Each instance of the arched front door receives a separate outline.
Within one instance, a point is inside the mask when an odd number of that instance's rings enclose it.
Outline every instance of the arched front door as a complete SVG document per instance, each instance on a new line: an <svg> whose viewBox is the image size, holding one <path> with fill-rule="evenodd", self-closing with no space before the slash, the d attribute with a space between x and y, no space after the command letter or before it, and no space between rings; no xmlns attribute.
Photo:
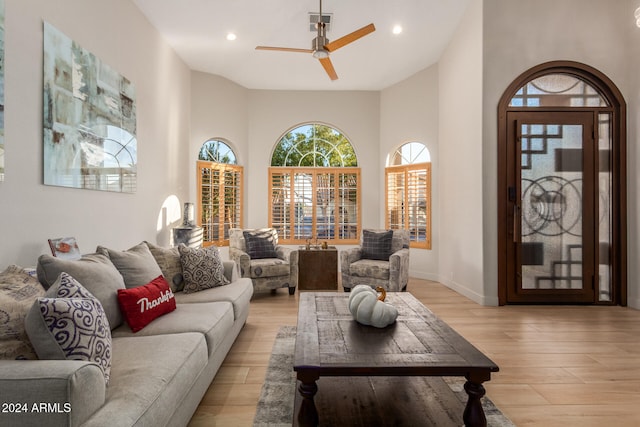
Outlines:
<svg viewBox="0 0 640 427"><path fill-rule="evenodd" d="M563 303L626 304L626 268L625 103L615 85L603 74L583 64L572 62L551 62L535 67L519 76L505 92L499 104L498 155L499 303Z"/></svg>

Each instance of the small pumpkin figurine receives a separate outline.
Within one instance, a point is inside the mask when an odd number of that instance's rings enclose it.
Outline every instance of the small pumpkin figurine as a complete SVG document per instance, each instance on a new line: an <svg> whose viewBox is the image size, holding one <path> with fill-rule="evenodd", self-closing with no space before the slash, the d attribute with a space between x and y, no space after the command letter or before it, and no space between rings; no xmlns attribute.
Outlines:
<svg viewBox="0 0 640 427"><path fill-rule="evenodd" d="M386 291L381 286L374 289L367 285L358 285L351 289L348 306L349 310L356 321L365 325L370 325L379 328L383 328L395 322L398 315L397 309L393 306L384 302L386 295ZM379 298L377 292L382 292Z"/></svg>

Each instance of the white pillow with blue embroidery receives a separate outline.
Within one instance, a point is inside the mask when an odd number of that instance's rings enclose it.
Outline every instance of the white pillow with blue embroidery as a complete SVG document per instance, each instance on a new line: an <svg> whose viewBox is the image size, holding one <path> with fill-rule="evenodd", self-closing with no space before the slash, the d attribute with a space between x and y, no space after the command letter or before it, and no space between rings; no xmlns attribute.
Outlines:
<svg viewBox="0 0 640 427"><path fill-rule="evenodd" d="M26 317L25 322L26 331L39 359L60 360L82 360L96 363L101 369L108 384L111 365L112 342L110 327L104 310L99 300L71 276L63 272L43 297L37 298Z"/></svg>

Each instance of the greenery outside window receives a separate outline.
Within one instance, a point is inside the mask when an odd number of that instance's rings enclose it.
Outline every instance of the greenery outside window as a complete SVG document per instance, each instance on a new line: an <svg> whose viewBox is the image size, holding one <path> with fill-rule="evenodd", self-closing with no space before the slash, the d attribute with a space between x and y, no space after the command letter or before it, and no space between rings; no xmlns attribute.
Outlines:
<svg viewBox="0 0 640 427"><path fill-rule="evenodd" d="M385 184L386 204L385 223L387 229L406 229L410 231L410 247L427 249L431 249L431 166L429 152L424 144L416 142L410 142L402 146L392 154L388 162L388 166L385 170Z"/></svg>
<svg viewBox="0 0 640 427"><path fill-rule="evenodd" d="M280 140L274 149L269 170L269 224L278 230L280 243L289 244L303 244L309 239L325 240L331 244L358 244L361 225L360 202L360 170L357 166L357 158L351 144L343 134L335 129L322 124L305 124L288 131Z"/></svg>
<svg viewBox="0 0 640 427"><path fill-rule="evenodd" d="M229 228L242 227L243 206L242 202L243 188L243 167L236 165L236 155L226 142L219 140L208 140L201 148L197 164L198 184L197 182L199 207L197 221L203 229L203 246L229 246Z"/></svg>

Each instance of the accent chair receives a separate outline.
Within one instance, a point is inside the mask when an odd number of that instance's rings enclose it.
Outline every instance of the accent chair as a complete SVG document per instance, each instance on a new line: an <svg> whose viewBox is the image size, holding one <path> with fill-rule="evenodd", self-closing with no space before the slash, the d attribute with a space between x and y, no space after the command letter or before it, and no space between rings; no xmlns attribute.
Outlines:
<svg viewBox="0 0 640 427"><path fill-rule="evenodd" d="M366 284L375 287L380 286L389 291L406 291L409 274L409 230L384 230L364 229L362 235L361 246L340 251L342 286L347 293L358 284Z"/></svg>
<svg viewBox="0 0 640 427"><path fill-rule="evenodd" d="M275 290L279 288L288 288L290 295L294 295L298 280L298 254L297 250L278 245L278 237L277 230L272 228L248 229L233 228L229 229L229 257L236 262L240 269L240 276L252 279L254 291Z"/></svg>

